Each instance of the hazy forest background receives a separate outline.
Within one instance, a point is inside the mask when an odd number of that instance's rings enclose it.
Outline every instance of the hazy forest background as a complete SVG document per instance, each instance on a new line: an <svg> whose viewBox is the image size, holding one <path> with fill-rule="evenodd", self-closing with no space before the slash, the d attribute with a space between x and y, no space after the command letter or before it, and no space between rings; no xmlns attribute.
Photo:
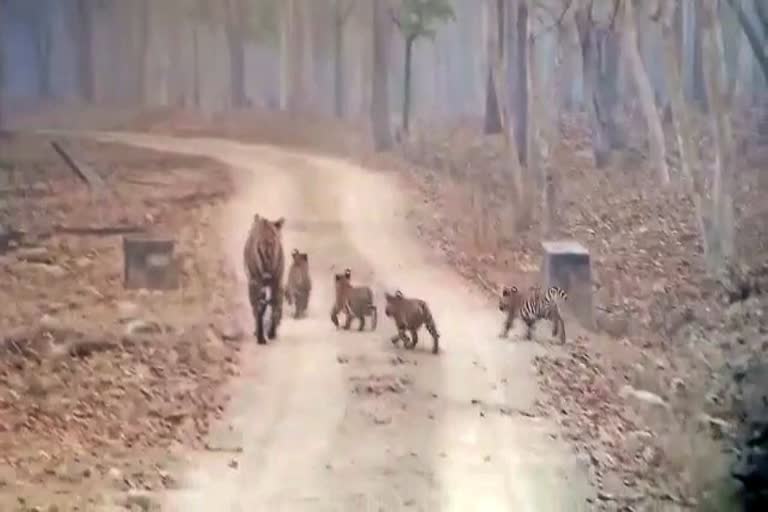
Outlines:
<svg viewBox="0 0 768 512"><path fill-rule="evenodd" d="M543 381L553 392L550 406L573 419L565 422L573 440L592 454L597 473L653 482L656 497L688 508L716 489L734 461L731 452L767 414L761 402L768 378L761 359L768 341L768 75L768 2L753 0L0 0L0 127L10 130L29 128L107 128L178 134L219 134L243 140L290 145L360 159L368 165L401 171L425 199L413 214L420 231L435 240L461 272L494 291L514 272L523 275L537 268L540 239L564 235L589 245L595 267L596 322L612 342L574 341L565 362L540 361ZM631 399L672 412L673 421L640 420L620 407ZM648 421L649 436L626 434Z"/></svg>

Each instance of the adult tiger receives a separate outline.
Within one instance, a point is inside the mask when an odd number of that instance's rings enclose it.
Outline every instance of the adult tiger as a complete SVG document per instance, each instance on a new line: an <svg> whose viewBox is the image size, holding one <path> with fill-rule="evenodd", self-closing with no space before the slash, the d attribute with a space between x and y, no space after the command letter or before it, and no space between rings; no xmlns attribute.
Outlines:
<svg viewBox="0 0 768 512"><path fill-rule="evenodd" d="M254 334L257 338L259 344L266 344L264 333L264 317L267 305L271 305L271 320L266 337L272 340L277 337L277 332L282 316L284 257L282 242L282 227L285 221L282 217L273 221L259 215L255 214L244 248L244 256L245 270L248 282L249 299L255 322L255 329Z"/></svg>

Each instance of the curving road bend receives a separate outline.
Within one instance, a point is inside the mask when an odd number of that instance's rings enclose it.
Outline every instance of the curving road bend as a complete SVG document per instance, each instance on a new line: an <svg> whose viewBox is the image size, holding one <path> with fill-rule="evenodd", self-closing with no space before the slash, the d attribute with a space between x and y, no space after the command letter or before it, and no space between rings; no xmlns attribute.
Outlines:
<svg viewBox="0 0 768 512"><path fill-rule="evenodd" d="M531 360L542 347L527 342L498 340L500 319L494 305L449 269L438 255L417 239L405 221L405 197L393 175L372 172L343 160L308 155L299 152L220 140L100 133L88 137L173 152L209 156L237 169L238 193L221 222L233 264L241 273L241 247L254 212L287 219L284 236L286 253L296 246L309 252L314 287L307 319L285 318L278 340L264 347L245 343L242 374L231 385L232 400L224 423L213 433L211 442L243 449L240 453L210 452L194 454L183 474L182 488L166 495L164 510L185 512L242 511L504 511L525 512L590 510L587 498L593 495L586 474L549 419L519 413L530 409L539 391ZM387 340L394 328L383 313L383 291L397 289L429 301L442 335L440 356L430 355L431 339L424 331L415 352L394 348ZM381 312L376 332L336 331L328 317L331 302L333 270L351 266L356 281L371 283ZM250 314L243 312L243 325L251 326ZM234 458L238 468L228 467Z"/></svg>

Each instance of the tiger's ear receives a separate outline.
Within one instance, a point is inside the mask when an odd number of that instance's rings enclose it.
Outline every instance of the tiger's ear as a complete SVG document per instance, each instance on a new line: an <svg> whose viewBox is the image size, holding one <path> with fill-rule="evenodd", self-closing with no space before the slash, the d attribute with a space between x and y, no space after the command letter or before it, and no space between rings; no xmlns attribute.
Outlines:
<svg viewBox="0 0 768 512"><path fill-rule="evenodd" d="M280 217L280 218L273 222L273 223L278 230L282 228L284 224L285 220L283 217Z"/></svg>
<svg viewBox="0 0 768 512"><path fill-rule="evenodd" d="M351 276L351 270L352 269L349 268L345 269L344 275L348 278L352 277Z"/></svg>
<svg viewBox="0 0 768 512"><path fill-rule="evenodd" d="M300 256L303 261L308 262L308 253L300 253Z"/></svg>
<svg viewBox="0 0 768 512"><path fill-rule="evenodd" d="M391 301L394 297L390 294L387 292L385 292L385 298L387 301Z"/></svg>
<svg viewBox="0 0 768 512"><path fill-rule="evenodd" d="M503 287L502 292L502 296L506 297L510 295L511 291L508 287Z"/></svg>
<svg viewBox="0 0 768 512"><path fill-rule="evenodd" d="M517 287L516 286L512 286L510 291L513 293L517 293L518 291Z"/></svg>
<svg viewBox="0 0 768 512"><path fill-rule="evenodd" d="M395 294L395 297L399 299L403 298L403 293L399 290L397 290Z"/></svg>

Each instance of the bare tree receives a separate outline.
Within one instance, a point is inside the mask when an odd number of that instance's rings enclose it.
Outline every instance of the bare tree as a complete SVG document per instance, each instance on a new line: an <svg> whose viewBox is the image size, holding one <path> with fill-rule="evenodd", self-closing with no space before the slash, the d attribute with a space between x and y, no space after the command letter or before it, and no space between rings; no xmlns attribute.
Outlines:
<svg viewBox="0 0 768 512"><path fill-rule="evenodd" d="M306 106L305 54L304 31L305 2L301 0L284 0L281 14L282 18L281 43L281 107L293 113L303 110Z"/></svg>
<svg viewBox="0 0 768 512"><path fill-rule="evenodd" d="M408 134L410 117L411 99L411 85L413 48L418 39L423 38L434 39L436 30L434 25L440 22L454 19L453 8L447 0L404 0L397 13L392 15L393 20L401 33L405 42L403 99L402 118L402 127L404 132Z"/></svg>
<svg viewBox="0 0 768 512"><path fill-rule="evenodd" d="M610 154L610 145L605 124L601 122L599 114L599 103L597 99L598 89L598 82L599 56L596 49L597 45L591 12L591 7L587 6L576 11L575 16L575 21L578 31L581 50L584 85L584 100L591 127L592 145L595 164L598 168L604 167L608 162Z"/></svg>
<svg viewBox="0 0 768 512"><path fill-rule="evenodd" d="M509 124L506 128L514 140L520 165L527 166L528 135L528 54L529 18L528 0L507 0L506 19L507 26L506 43L504 48L507 74Z"/></svg>
<svg viewBox="0 0 768 512"><path fill-rule="evenodd" d="M234 107L243 107L248 103L245 91L245 57L244 40L245 24L247 20L246 7L242 0L226 0L224 5L225 13L225 24L228 46L230 65L230 86L231 102Z"/></svg>
<svg viewBox="0 0 768 512"><path fill-rule="evenodd" d="M768 82L768 51L763 45L762 41L757 28L753 26L739 0L727 0L728 4L733 8L737 15L739 23L746 37L763 74ZM768 7L763 6L759 0L756 4L759 19L765 16L765 11L768 11Z"/></svg>
<svg viewBox="0 0 768 512"><path fill-rule="evenodd" d="M670 177L666 160L666 146L660 117L656 107L654 93L638 48L637 33L633 0L625 0L623 17L624 21L625 48L643 112L649 132L649 143L652 160L658 173L661 184L667 186L670 182Z"/></svg>
<svg viewBox="0 0 768 512"><path fill-rule="evenodd" d="M664 55L674 130L680 154L681 170L684 176L695 207L702 242L706 260L712 262L710 222L707 211L706 198L704 190L703 167L695 141L690 118L684 96L684 88L681 74L683 54L679 38L673 25L673 20L675 9L674 0L666 0L660 17L664 40Z"/></svg>
<svg viewBox="0 0 768 512"><path fill-rule="evenodd" d="M713 231L717 236L713 241L719 244L711 251L722 259L718 263L724 264L733 254L734 248L733 176L732 167L732 142L733 138L731 123L727 109L727 72L725 66L725 55L720 20L717 11L717 0L704 0L704 56L707 96L710 104L712 131L715 136L715 156L712 186Z"/></svg>
<svg viewBox="0 0 768 512"><path fill-rule="evenodd" d="M92 0L76 0L73 19L70 24L70 29L73 35L77 56L77 76L79 83L79 88L82 99L88 102L94 101L95 97L95 80L93 66L93 9L96 7Z"/></svg>
<svg viewBox="0 0 768 512"><path fill-rule="evenodd" d="M5 122L4 116L3 103L5 79L4 68L4 57L1 51L0 53L0 134L3 131ZM2 41L4 36L3 29L3 22L5 15L4 6L2 2L0 2L0 41Z"/></svg>
<svg viewBox="0 0 768 512"><path fill-rule="evenodd" d="M374 146L378 152L392 148L393 142L390 125L390 117L388 87L388 74L387 49L389 41L389 28L390 20L384 2L374 1L372 12L373 64L371 86L371 122Z"/></svg>
<svg viewBox="0 0 768 512"><path fill-rule="evenodd" d="M496 134L501 132L503 128L502 122L501 103L496 82L499 72L501 61L503 57L504 25L504 0L487 0L483 4L486 36L487 72L485 101L484 132L488 134Z"/></svg>
<svg viewBox="0 0 768 512"><path fill-rule="evenodd" d="M343 117L345 100L344 95L346 85L345 80L344 55L343 54L345 38L345 29L347 21L354 8L355 4L354 0L333 0L333 15L334 55L333 59L334 73L334 112L337 118Z"/></svg>
<svg viewBox="0 0 768 512"><path fill-rule="evenodd" d="M51 61L52 41L51 26L52 22L51 15L51 5L49 5L47 0L35 2L32 6L33 10L30 14L32 16L36 34L36 51L38 75L39 79L39 91L41 96L46 98L51 96L52 92L51 73Z"/></svg>

